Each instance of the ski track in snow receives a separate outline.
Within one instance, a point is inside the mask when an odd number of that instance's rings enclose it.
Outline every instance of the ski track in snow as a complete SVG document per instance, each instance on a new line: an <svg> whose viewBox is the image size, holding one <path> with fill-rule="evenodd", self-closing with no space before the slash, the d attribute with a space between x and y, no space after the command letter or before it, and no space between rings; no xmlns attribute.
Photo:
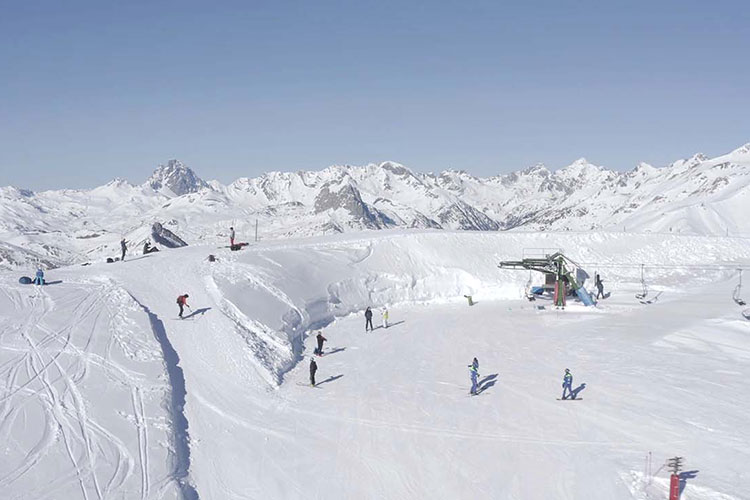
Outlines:
<svg viewBox="0 0 750 500"><path fill-rule="evenodd" d="M149 476L147 418L141 391L161 391L162 385L145 380L142 374L129 371L114 360L110 336L103 354L95 352L98 341L95 337L103 331L113 335L117 326L107 322L111 315L110 296L113 292L112 285L92 282L48 290L40 287L27 287L20 290L0 287L8 301L17 312L23 311L25 322L0 331L0 374L4 382L0 395L0 438L9 444L14 436L26 441L36 432L25 423L30 418L42 424L36 429L42 431L16 461L10 455L0 463L0 488L12 491L22 484L19 498L56 498L63 490L66 498L100 499L119 497L130 490L130 480L136 461L141 471L141 499L150 497L151 480ZM112 384L124 387L134 395L133 410L138 441L138 452L135 459L128 445L105 423L101 423L90 413L91 402L87 397L90 387L98 385L91 377L92 367ZM62 452L70 467L61 469L54 477L45 481L36 481L34 471ZM72 481L78 484L77 491L70 487ZM28 291L34 293L26 299L22 295ZM59 298L52 299L52 290Z"/></svg>

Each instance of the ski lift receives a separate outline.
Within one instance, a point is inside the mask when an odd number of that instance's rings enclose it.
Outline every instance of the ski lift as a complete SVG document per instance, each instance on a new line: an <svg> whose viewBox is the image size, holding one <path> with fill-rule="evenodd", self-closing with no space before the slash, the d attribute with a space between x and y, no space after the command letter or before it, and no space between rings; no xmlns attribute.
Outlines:
<svg viewBox="0 0 750 500"><path fill-rule="evenodd" d="M745 306L746 302L741 299L742 277L742 269L738 269L739 277L739 281L733 292L733 299L737 305L741 306Z"/></svg>
<svg viewBox="0 0 750 500"><path fill-rule="evenodd" d="M641 277L642 293L634 295L642 304L652 304L656 302L659 298L662 293L661 291L656 293L651 299L646 299L649 293L649 291L645 279L645 265L641 263Z"/></svg>
<svg viewBox="0 0 750 500"><path fill-rule="evenodd" d="M536 298L532 291L532 286L533 280L531 270L529 273L529 278L525 286L524 292L525 294L526 299L530 301L534 301L537 299Z"/></svg>

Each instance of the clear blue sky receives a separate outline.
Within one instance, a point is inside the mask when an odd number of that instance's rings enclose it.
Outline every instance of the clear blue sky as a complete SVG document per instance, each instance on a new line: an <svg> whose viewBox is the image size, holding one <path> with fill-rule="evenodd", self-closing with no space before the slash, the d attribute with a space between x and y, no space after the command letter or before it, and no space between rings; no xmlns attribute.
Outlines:
<svg viewBox="0 0 750 500"><path fill-rule="evenodd" d="M319 169L332 164L395 160L419 171L437 171L450 167L485 176L522 168L540 161L555 169L585 155L592 162L620 170L631 169L639 160L661 165L699 151L714 156L750 141L750 15L743 1L441 1L242 1L238 2L150 1L7 1L0 8L0 185L11 184L35 189L95 186L118 176L141 183L160 162L179 157L204 178L227 181L272 170Z"/></svg>

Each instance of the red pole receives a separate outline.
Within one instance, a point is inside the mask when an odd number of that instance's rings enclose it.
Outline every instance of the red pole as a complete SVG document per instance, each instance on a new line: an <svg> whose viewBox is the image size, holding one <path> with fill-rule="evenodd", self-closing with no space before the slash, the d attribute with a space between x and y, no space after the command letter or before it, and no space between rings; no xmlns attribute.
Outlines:
<svg viewBox="0 0 750 500"><path fill-rule="evenodd" d="M672 474L670 478L670 493L669 500L679 500L680 493L679 490L679 476L676 474Z"/></svg>

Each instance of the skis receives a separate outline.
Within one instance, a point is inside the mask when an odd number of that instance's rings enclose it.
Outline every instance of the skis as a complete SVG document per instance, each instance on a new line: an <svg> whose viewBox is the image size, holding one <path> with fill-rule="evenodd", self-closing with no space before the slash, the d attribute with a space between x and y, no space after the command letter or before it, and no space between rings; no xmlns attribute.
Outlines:
<svg viewBox="0 0 750 500"><path fill-rule="evenodd" d="M314 386L308 383L308 384L303 383L299 382L296 382L296 386L297 385L310 388L321 388L317 385L314 385Z"/></svg>
<svg viewBox="0 0 750 500"><path fill-rule="evenodd" d="M579 397L577 398L564 398L566 399L558 398L555 400L559 401L580 401L583 399Z"/></svg>

